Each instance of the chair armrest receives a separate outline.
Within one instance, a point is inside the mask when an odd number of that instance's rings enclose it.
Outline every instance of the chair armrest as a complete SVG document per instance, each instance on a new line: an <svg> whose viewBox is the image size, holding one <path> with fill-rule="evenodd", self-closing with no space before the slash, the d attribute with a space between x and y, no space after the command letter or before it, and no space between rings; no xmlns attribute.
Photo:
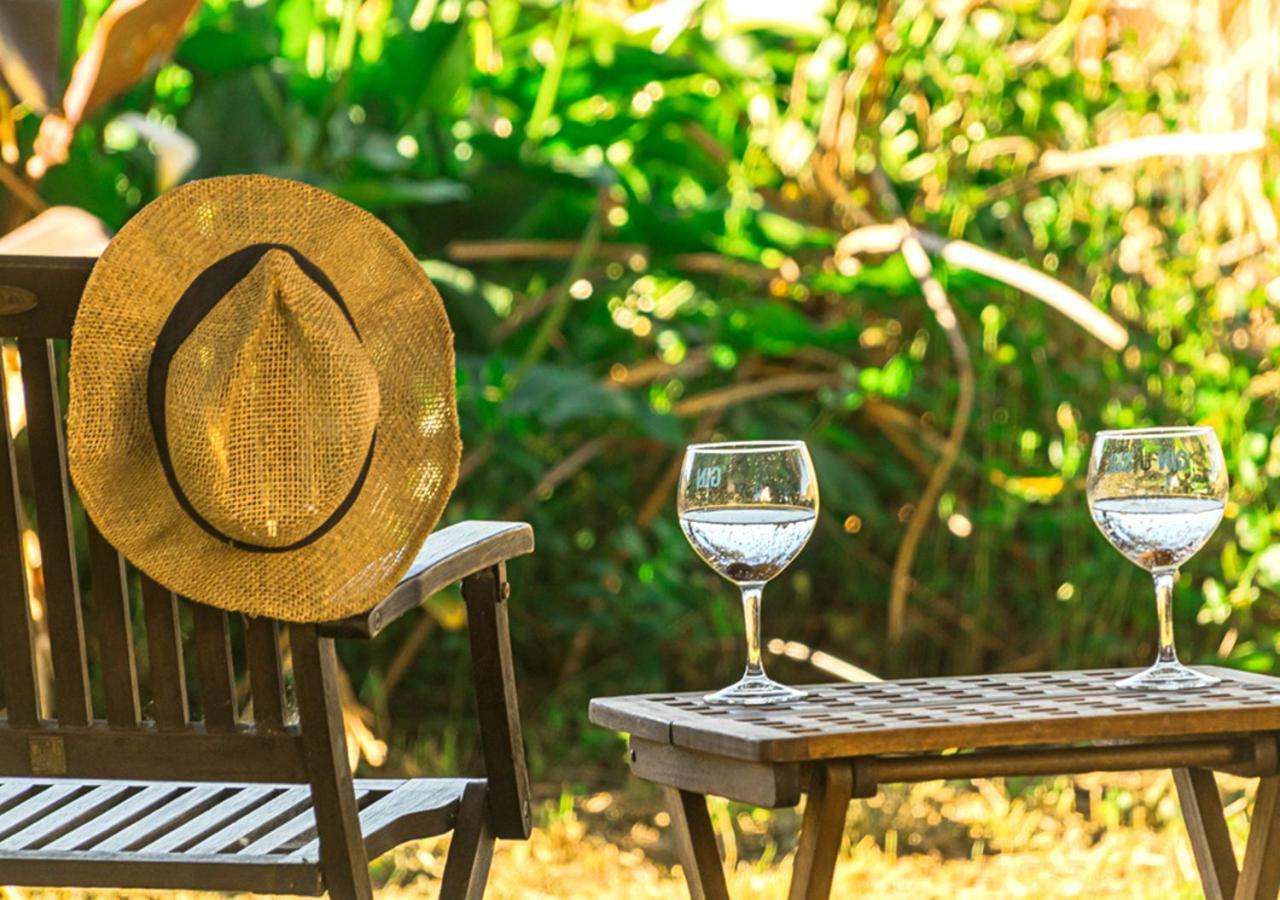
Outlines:
<svg viewBox="0 0 1280 900"><path fill-rule="evenodd" d="M473 679L487 783L486 796L492 835L500 838L527 839L531 829L531 806L508 628L507 602L510 592L505 573L505 560L533 552L533 529L526 523L471 521L451 526L429 536L403 579L382 602L365 614L318 626L321 636L370 638L443 587L460 581L467 608Z"/></svg>
<svg viewBox="0 0 1280 900"><path fill-rule="evenodd" d="M416 608L434 593L469 576L515 557L531 553L534 547L533 530L528 524L516 522L467 521L450 526L430 535L401 581L385 598L368 612L318 626L321 636L340 638L372 638L407 612Z"/></svg>

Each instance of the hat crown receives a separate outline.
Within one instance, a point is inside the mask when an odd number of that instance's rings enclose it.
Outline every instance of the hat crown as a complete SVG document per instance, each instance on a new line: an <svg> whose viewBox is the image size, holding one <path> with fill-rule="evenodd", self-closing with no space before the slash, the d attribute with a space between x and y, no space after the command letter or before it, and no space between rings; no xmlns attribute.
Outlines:
<svg viewBox="0 0 1280 900"><path fill-rule="evenodd" d="M270 548L288 547L307 538L328 521L360 481L371 453L380 405L377 372L344 308L285 249L271 248L217 301L176 350L169 365L164 397L168 451L175 479L196 512L217 531L236 542Z"/></svg>

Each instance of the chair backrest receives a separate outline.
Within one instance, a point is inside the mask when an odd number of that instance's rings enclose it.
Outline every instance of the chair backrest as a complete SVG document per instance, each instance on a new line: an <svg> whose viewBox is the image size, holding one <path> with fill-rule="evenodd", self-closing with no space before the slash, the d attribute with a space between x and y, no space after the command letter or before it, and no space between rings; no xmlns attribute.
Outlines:
<svg viewBox="0 0 1280 900"><path fill-rule="evenodd" d="M0 667L5 713L0 722L0 776L56 776L224 781L307 781L298 729L290 723L280 625L273 620L243 618L179 598L132 567L89 521L77 529L83 513L68 480L63 426L67 345L79 300L93 263L93 258L0 256L0 340L10 374L18 362L21 378L0 377Z"/></svg>

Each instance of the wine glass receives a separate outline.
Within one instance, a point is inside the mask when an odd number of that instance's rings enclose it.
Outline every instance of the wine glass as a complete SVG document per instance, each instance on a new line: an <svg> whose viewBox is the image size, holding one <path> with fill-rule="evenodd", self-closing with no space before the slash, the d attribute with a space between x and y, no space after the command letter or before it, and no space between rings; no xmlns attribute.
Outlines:
<svg viewBox="0 0 1280 900"><path fill-rule="evenodd" d="M1224 459L1215 431L1209 427L1171 427L1098 432L1093 445L1087 484L1088 503L1095 523L1115 548L1154 576L1160 642L1156 661L1151 667L1117 683L1118 688L1174 690L1209 687L1220 679L1181 665L1174 647L1172 598L1179 567L1205 544L1223 518L1228 485Z"/></svg>
<svg viewBox="0 0 1280 900"><path fill-rule="evenodd" d="M715 571L738 586L742 595L747 637L747 666L739 682L705 697L709 704L759 705L796 701L806 693L777 683L765 674L761 659L761 600L764 584L786 568L806 544L814 529L818 510L818 485L807 447L802 441L752 441L689 445L683 461L678 494L678 513L681 527L693 548Z"/></svg>

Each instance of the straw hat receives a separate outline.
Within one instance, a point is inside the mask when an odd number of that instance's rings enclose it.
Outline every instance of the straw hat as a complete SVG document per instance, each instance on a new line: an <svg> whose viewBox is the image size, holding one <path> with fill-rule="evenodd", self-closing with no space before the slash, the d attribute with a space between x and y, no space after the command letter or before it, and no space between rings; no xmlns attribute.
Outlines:
<svg viewBox="0 0 1280 900"><path fill-rule="evenodd" d="M228 610L301 622L328 621L368 610L398 582L437 520L456 481L460 445L455 403L452 334L439 295L403 242L370 214L317 188L265 176L233 176L189 183L145 207L120 231L97 263L84 292L72 335L68 445L70 471L86 510L101 532L141 570L181 595Z"/></svg>

